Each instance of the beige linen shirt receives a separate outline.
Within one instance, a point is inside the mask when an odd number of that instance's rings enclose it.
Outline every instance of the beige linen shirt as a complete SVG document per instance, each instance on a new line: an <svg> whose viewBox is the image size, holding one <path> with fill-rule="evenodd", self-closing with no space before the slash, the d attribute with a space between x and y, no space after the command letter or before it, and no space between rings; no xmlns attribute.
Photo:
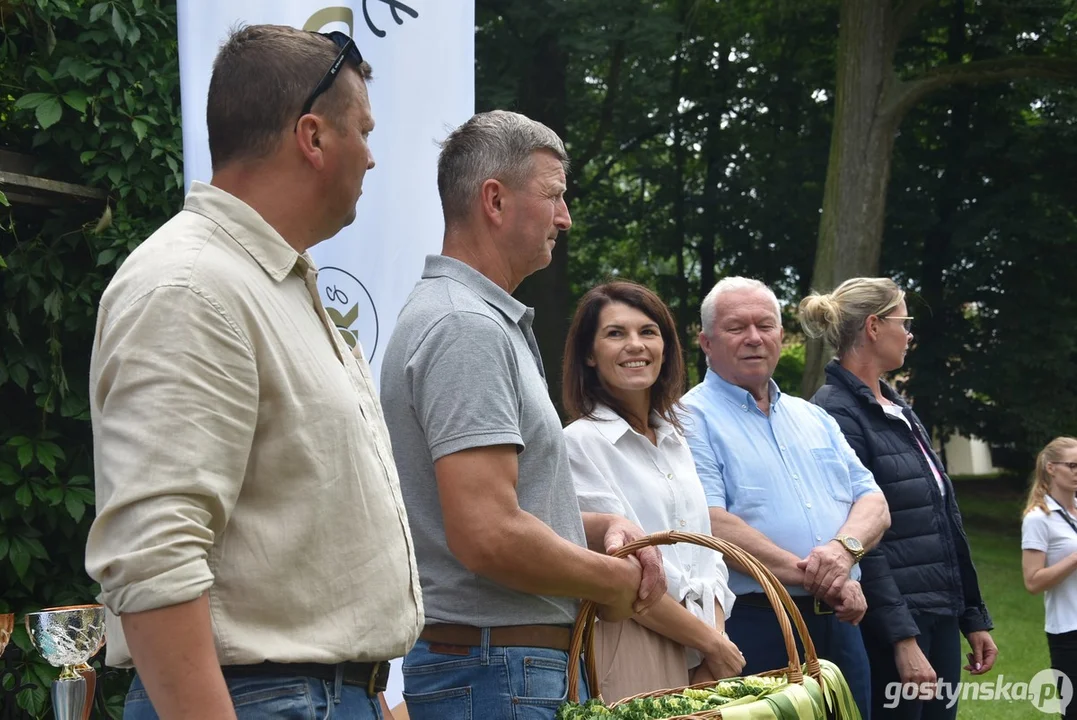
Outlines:
<svg viewBox="0 0 1077 720"><path fill-rule="evenodd" d="M181 211L129 255L101 300L90 373L98 514L89 533L86 555L87 572L100 583L109 614L107 656L109 665L132 665L117 615L184 603L208 592L213 632L220 663L378 661L405 654L423 626L423 610L413 550L388 435L364 357L349 350L319 301L316 272L308 256L299 254L249 206L218 188L195 182Z"/></svg>

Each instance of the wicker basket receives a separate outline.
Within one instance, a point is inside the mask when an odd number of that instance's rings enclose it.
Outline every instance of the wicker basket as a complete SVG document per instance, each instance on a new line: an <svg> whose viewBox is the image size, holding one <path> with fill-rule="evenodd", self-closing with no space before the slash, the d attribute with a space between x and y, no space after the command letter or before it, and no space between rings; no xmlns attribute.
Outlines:
<svg viewBox="0 0 1077 720"><path fill-rule="evenodd" d="M825 674L800 611L780 581L757 559L737 546L709 535L669 531L650 535L624 546L613 553L614 557L624 557L644 547L688 543L710 548L723 554L746 570L760 585L775 611L782 634L789 663L786 667L759 673L763 676L784 677L790 685L805 685L805 674L813 679L821 688L825 687L824 674L831 678L838 672L833 664L822 661L828 667ZM568 668L568 699L579 702L580 654L584 654L588 679L597 678L594 650L594 632L597 607L592 601L583 601L571 639ZM688 686L656 691L618 700L609 706L614 707L639 698L657 697L681 692L687 688L711 688L716 682L707 682ZM712 709L678 717L670 720L716 720L724 717L721 709ZM729 715L744 716L745 710L759 703L766 703L766 699L762 698L755 702L729 709ZM805 661L801 662L793 635L794 627L804 647ZM837 713L844 720L861 720L854 704L851 712ZM824 692L827 707L833 711L837 703ZM601 697L597 688L590 688L590 697Z"/></svg>

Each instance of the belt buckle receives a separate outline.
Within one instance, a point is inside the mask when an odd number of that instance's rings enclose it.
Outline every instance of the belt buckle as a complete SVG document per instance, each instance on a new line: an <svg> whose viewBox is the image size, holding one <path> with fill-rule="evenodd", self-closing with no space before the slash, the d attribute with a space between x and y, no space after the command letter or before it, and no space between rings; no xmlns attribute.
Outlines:
<svg viewBox="0 0 1077 720"><path fill-rule="evenodd" d="M831 608L827 609L823 609L820 600L817 598L813 598L813 609L815 615L833 615L835 611Z"/></svg>
<svg viewBox="0 0 1077 720"><path fill-rule="evenodd" d="M372 663L371 670L366 689L369 698L373 698L377 696L376 689L376 683L382 661L376 661Z"/></svg>

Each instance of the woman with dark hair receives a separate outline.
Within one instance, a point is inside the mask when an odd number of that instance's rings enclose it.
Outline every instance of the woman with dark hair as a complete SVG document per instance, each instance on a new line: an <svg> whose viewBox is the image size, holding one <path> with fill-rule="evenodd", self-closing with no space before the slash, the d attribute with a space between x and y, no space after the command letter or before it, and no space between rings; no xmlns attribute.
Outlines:
<svg viewBox="0 0 1077 720"><path fill-rule="evenodd" d="M825 384L811 400L832 415L862 463L872 472L890 507L891 524L877 548L863 557L861 585L869 606L861 627L871 669L871 718L952 720L957 714L957 705L945 697L904 699L890 705L892 683L923 685L943 681L955 687L961 676L961 634L965 635L973 652L965 669L975 676L989 671L998 653L991 636L992 620L983 601L952 484L932 447L929 435L912 409L881 377L902 367L912 334L905 293L888 278L852 278L828 294L813 294L800 302L800 321L809 337L824 337L838 356L825 367Z"/></svg>
<svg viewBox="0 0 1077 720"><path fill-rule="evenodd" d="M563 367L563 403L572 421L564 430L581 511L622 515L650 533L669 530L711 534L706 500L675 410L684 385L684 364L671 312L655 294L639 284L620 281L599 285L580 300L568 337ZM737 675L744 665L744 658L722 629L735 597L728 589L728 571L720 554L695 545L680 544L662 548L669 594L642 616L619 623L598 623L595 646L599 688L607 700L616 700L645 692Z"/></svg>

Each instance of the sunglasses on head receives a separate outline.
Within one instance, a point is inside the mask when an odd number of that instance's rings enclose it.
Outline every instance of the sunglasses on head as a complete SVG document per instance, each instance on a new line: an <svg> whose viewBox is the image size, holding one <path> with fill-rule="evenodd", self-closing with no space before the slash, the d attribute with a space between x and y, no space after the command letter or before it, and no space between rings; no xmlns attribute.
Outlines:
<svg viewBox="0 0 1077 720"><path fill-rule="evenodd" d="M332 40L341 50L330 67L318 84L306 100L297 119L294 131L298 126L298 120L310 112L316 99L330 88L338 75L346 59L350 59L357 67L363 63L363 58L352 38L343 32L335 31L328 33L318 33Z"/></svg>

